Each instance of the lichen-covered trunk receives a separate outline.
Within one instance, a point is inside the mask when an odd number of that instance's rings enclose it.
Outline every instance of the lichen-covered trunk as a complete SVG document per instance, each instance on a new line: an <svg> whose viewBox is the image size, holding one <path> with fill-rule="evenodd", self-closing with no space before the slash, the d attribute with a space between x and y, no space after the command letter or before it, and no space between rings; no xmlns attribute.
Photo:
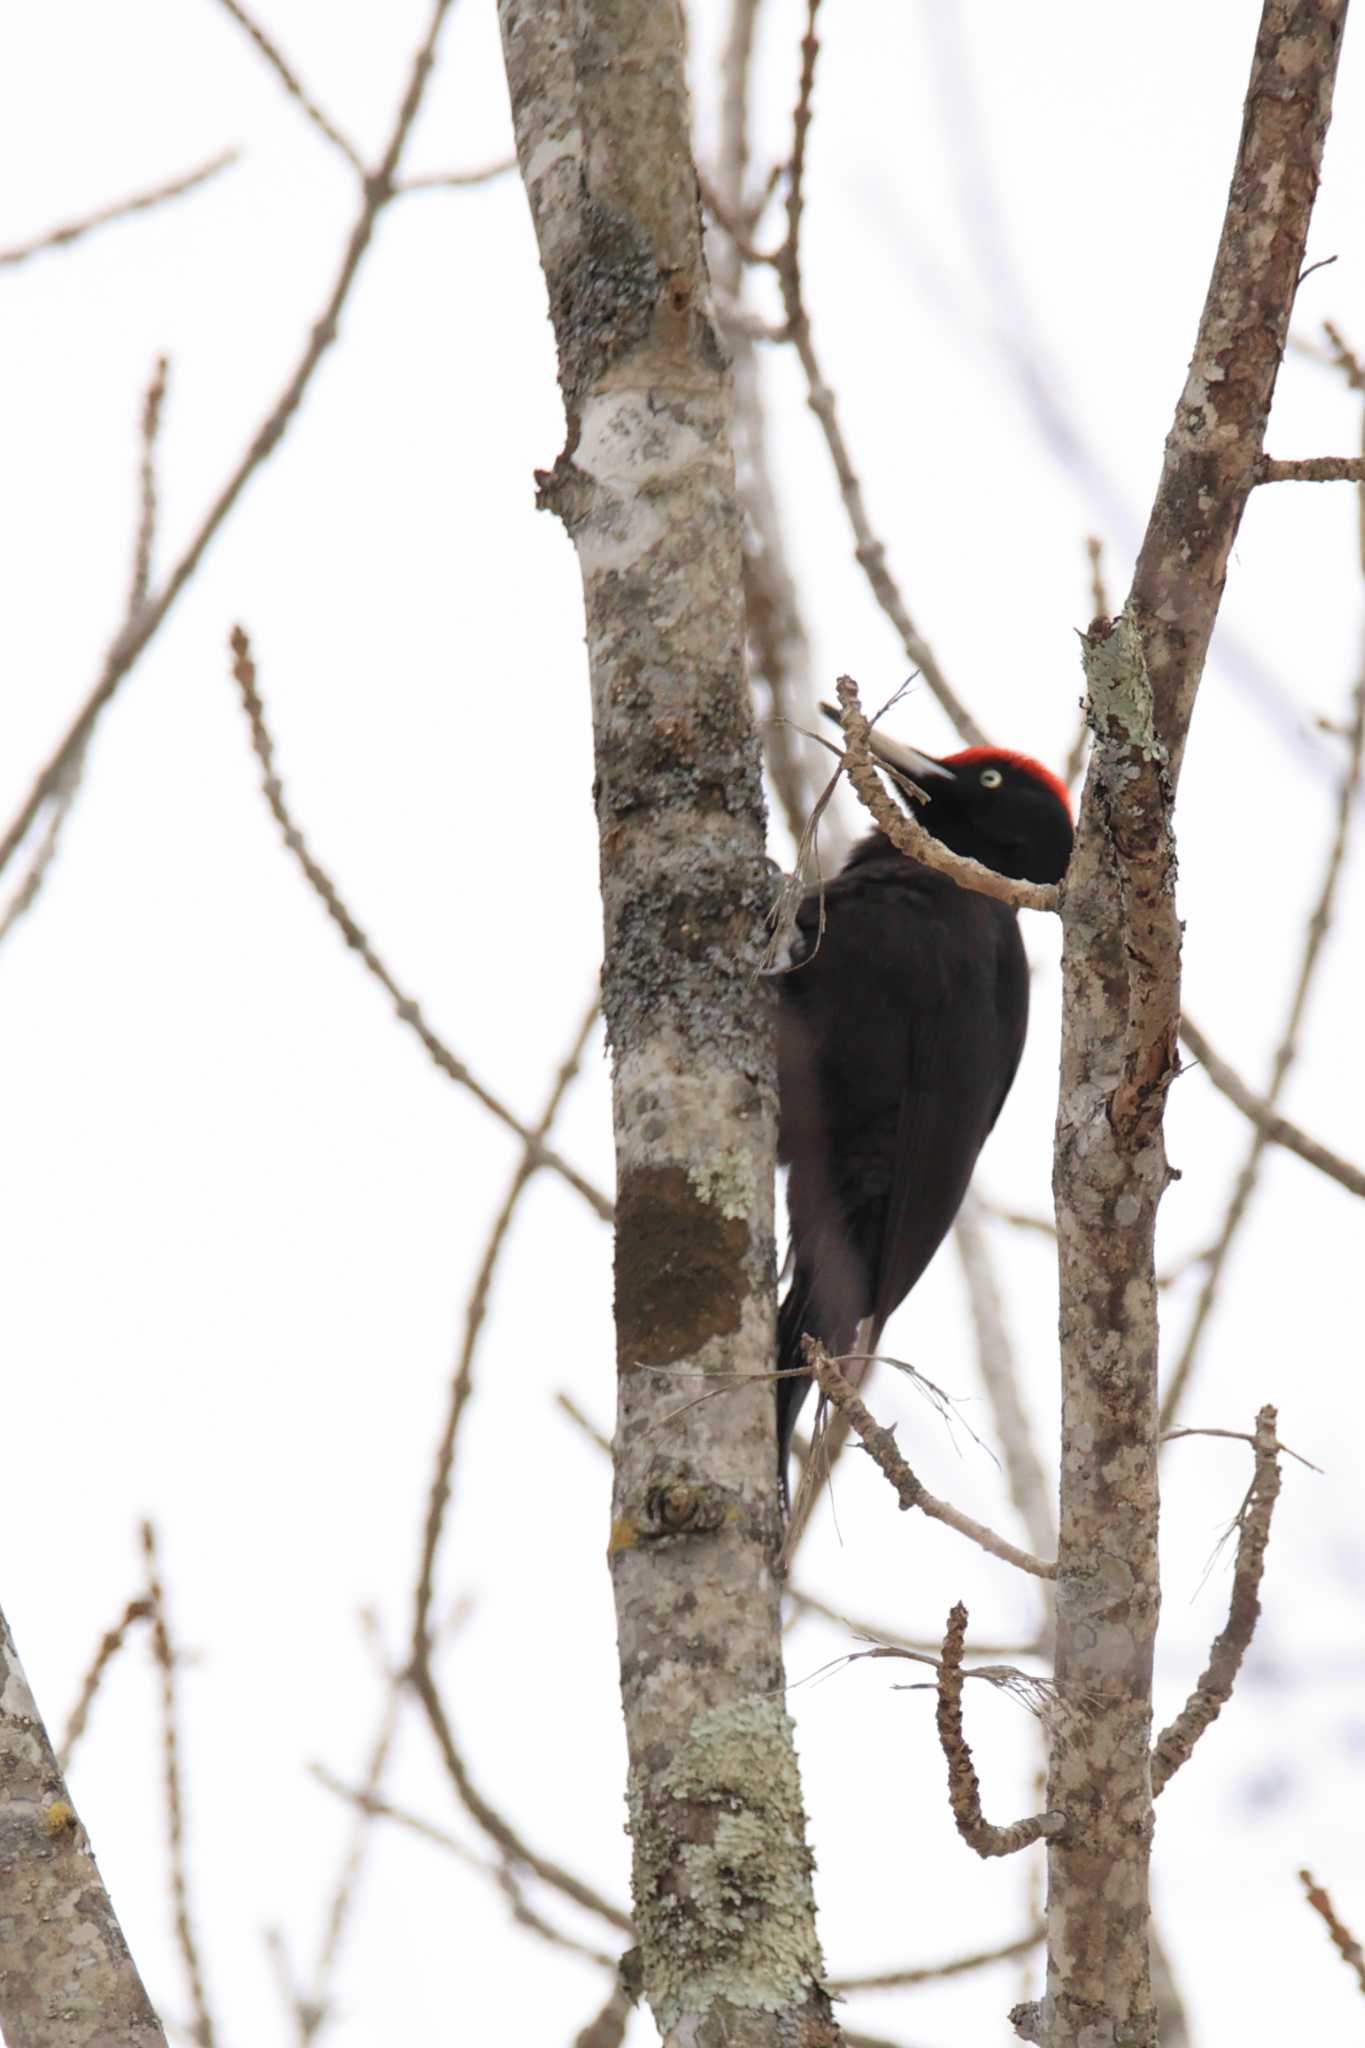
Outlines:
<svg viewBox="0 0 1365 2048"><path fill-rule="evenodd" d="M1063 908L1063 1045L1054 1178L1060 1257L1063 1426L1057 1596L1057 1700L1047 1805L1068 1815L1067 1830L1049 1844L1048 1979L1044 2006L1016 2012L1018 2031L1055 2048L1156 2048L1148 1948L1148 1872L1152 1834L1151 1677L1159 1598L1157 1571L1158 1327L1152 1251L1157 1208L1169 1176L1161 1133L1166 1089L1177 1068L1181 936L1174 898L1173 803L1185 740L1238 526L1255 479L1303 257L1331 103L1347 0L1264 0L1228 206L1187 381L1167 441L1163 470L1127 605L1118 620L1096 620L1084 642L1088 697L1096 741Z"/></svg>
<svg viewBox="0 0 1365 2048"><path fill-rule="evenodd" d="M775 1087L770 996L759 971L770 892L758 752L748 702L728 372L710 315L677 8L625 0L499 0L520 163L547 278L567 421L566 447L540 488L576 544L583 583L594 725L605 938L604 1001L612 1049L618 1181L616 1284L618 1407L611 1555L629 1755L635 1905L645 1986L664 2040L697 2048L821 2048L837 2039L822 1986L799 1780L784 1701L778 1588L772 1567L780 1527L772 1386Z"/></svg>

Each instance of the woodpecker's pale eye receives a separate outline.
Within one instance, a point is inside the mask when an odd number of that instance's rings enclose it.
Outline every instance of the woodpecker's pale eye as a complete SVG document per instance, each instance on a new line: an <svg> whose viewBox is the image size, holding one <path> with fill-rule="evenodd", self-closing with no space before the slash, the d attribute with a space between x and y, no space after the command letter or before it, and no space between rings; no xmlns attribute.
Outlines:
<svg viewBox="0 0 1365 2048"><path fill-rule="evenodd" d="M980 783L982 787L989 789L995 789L1001 786L1003 778L1000 770L992 767L983 770L980 776Z"/></svg>

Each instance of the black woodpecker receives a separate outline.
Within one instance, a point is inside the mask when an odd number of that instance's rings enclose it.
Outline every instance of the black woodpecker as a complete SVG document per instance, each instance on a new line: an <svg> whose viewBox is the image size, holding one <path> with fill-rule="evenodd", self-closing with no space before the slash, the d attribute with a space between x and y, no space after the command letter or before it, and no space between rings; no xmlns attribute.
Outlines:
<svg viewBox="0 0 1365 2048"><path fill-rule="evenodd" d="M1028 1017L1028 969L1015 911L898 851L879 830L856 844L836 879L824 888L823 931L819 890L804 897L778 990L779 1160L786 1165L793 1273L778 1315L778 1367L801 1368L801 1337L812 1335L834 1356L850 1351L861 1322L871 1322L867 1349L876 1350L884 1324L925 1271L963 1201L977 1157L1005 1102L1021 1057ZM925 789L929 802L915 805L897 790L921 826L945 846L1017 879L1055 884L1066 870L1073 839L1069 801L1062 781L1022 754L978 746L938 760L873 732L873 756ZM811 1384L809 1375L777 1381L778 1452L783 1484L794 1423Z"/></svg>

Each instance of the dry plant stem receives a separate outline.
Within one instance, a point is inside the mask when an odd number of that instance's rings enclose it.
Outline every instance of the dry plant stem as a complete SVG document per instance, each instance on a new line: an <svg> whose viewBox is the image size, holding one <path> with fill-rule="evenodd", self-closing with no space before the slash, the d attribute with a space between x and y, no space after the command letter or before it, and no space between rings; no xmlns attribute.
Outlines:
<svg viewBox="0 0 1365 2048"><path fill-rule="evenodd" d="M491 1094L429 1026L417 1002L402 991L345 904L327 873L313 857L288 808L274 764L273 744L266 721L248 636L241 627L233 627L230 638L233 671L250 725L253 749L261 766L265 796L286 844L348 944L389 995L400 1020L412 1028L439 1069L465 1089L530 1148L532 1166L549 1166L582 1196L602 1219L610 1222L613 1212L610 1201Z"/></svg>
<svg viewBox="0 0 1365 2048"><path fill-rule="evenodd" d="M901 1970L862 1976L830 1979L830 1991L840 1994L864 1990L898 1989L969 1973L999 1963L1014 1960L1030 1954L1043 1939L1044 1928L1039 1924L1023 1935L1007 1943L935 1963L911 1967Z"/></svg>
<svg viewBox="0 0 1365 2048"><path fill-rule="evenodd" d="M1152 1796L1158 1796L1227 1702L1260 1614L1259 1593L1274 1508L1281 1486L1275 1408L1267 1404L1257 1415L1254 1443L1255 1466L1252 1484L1238 1517L1239 1537L1227 1623L1214 1643L1207 1668L1183 1709L1156 1740L1152 1756Z"/></svg>
<svg viewBox="0 0 1365 2048"><path fill-rule="evenodd" d="M242 28L313 126L342 154L362 179L366 176L363 160L354 146L335 126L310 96L275 44L238 0L219 0L219 4Z"/></svg>
<svg viewBox="0 0 1365 2048"><path fill-rule="evenodd" d="M194 2015L192 2036L197 2048L214 2048L216 2032L208 2005L198 1942L191 1912L186 1863L184 1813L180 1769L176 1688L176 1659L167 1625L165 1599L160 1577L155 1530L150 1522L142 1523L141 1538L147 1576L147 1595L152 1611L152 1647L160 1678L163 1778L171 1891L176 1941L183 1959Z"/></svg>
<svg viewBox="0 0 1365 2048"><path fill-rule="evenodd" d="M153 1614L152 1603L143 1595L129 1601L119 1622L103 1636L84 1679L67 1723L57 1761L63 1774L69 1769L72 1755L86 1728L90 1711L97 1693L111 1663L122 1647L131 1629L138 1622L150 1619Z"/></svg>
<svg viewBox="0 0 1365 2048"><path fill-rule="evenodd" d="M877 1424L859 1397L858 1392L818 1343L809 1338L802 1340L823 1394L844 1417L897 1493L902 1511L917 1507L928 1517L942 1522L997 1557L1038 1578L1048 1580L1055 1578L1058 1567L1015 1546L983 1525L928 1492L898 1450L892 1432Z"/></svg>
<svg viewBox="0 0 1365 2048"><path fill-rule="evenodd" d="M962 1707L962 1659L968 1610L959 1601L950 1612L938 1669L936 1720L940 1743L947 1766L950 1808L960 1836L981 1858L1012 1855L1041 1839L1059 1834L1067 1823L1063 1813L1044 1812L1003 1827L986 1822L981 1809L979 1785L970 1749L963 1734Z"/></svg>
<svg viewBox="0 0 1365 2048"><path fill-rule="evenodd" d="M168 361L164 356L157 360L145 398L141 423L139 475L139 514L127 611L128 620L133 620L146 601L150 582L157 517L156 449L167 385Z"/></svg>
<svg viewBox="0 0 1365 2048"><path fill-rule="evenodd" d="M340 318L382 212L394 197L397 166L419 108L433 64L436 40L452 0L434 0L427 34L413 60L405 92L379 165L365 181L360 207L349 236L335 282L292 373L165 581L141 609L113 638L94 687L34 783L0 843L1 872L28 833L44 803L56 792L67 764L83 749L99 716L175 604L251 477L278 445L292 421L322 357L338 336Z"/></svg>
<svg viewBox="0 0 1365 2048"><path fill-rule="evenodd" d="M857 684L848 676L839 677L835 686L846 743L845 770L852 786L882 832L902 851L948 876L960 886L984 894L1013 907L1052 912L1059 907L1059 887L1015 880L945 847L923 830L912 816L886 792L869 748L870 723L861 709Z"/></svg>
<svg viewBox="0 0 1365 2048"><path fill-rule="evenodd" d="M5 1619L0 1614L0 1819L5 1850L0 1859L0 2031L8 2048L166 2048L165 2035L152 2008L98 1872L87 1836L70 1799L49 1737L31 1693Z"/></svg>
<svg viewBox="0 0 1365 2048"><path fill-rule="evenodd" d="M1337 1915L1328 1892L1317 1883L1308 1869L1301 1869L1298 1874L1307 1894L1308 1902L1324 1921L1331 1939L1339 1952L1357 1977L1361 1990L1365 1993L1365 1954L1356 1938Z"/></svg>
<svg viewBox="0 0 1365 2048"><path fill-rule="evenodd" d="M1049 1844L1048 1982L1041 2008L1019 2016L1051 2048L1156 2048L1149 1959L1151 1669L1159 1599L1157 1552L1157 1296L1152 1251L1157 1206L1169 1178L1162 1133L1165 1092L1176 1070L1180 954L1170 816L1176 777L1234 538L1255 475L1315 194L1344 10L1343 0L1265 0L1230 196L1189 375L1177 408L1129 602L1120 620L1095 622L1084 649L1095 742L1063 906L1063 1046L1054 1177L1059 1236L1063 1418L1056 1675L1068 1740L1054 1744L1046 1803L1069 1817L1066 1834Z"/></svg>
<svg viewBox="0 0 1365 2048"><path fill-rule="evenodd" d="M1271 1142L1291 1152L1357 1196L1365 1196L1365 1171L1333 1152L1276 1111L1268 1099L1252 1090L1218 1053L1187 1013L1181 1014L1180 1037L1214 1087L1228 1099Z"/></svg>
<svg viewBox="0 0 1365 2048"><path fill-rule="evenodd" d="M158 206L183 195L201 185L237 161L238 151L229 150L219 154L195 170L129 199L112 204L50 231L24 244L0 251L0 268L16 266L36 255L70 244L104 226Z"/></svg>
<svg viewBox="0 0 1365 2048"><path fill-rule="evenodd" d="M1272 1062L1270 1078L1247 1152L1231 1193L1219 1236L1203 1261L1203 1277L1178 1360L1168 1382L1162 1407L1162 1427L1169 1427L1190 1384L1229 1255L1251 1202L1266 1150L1276 1134L1270 1128L1297 1052L1299 1035L1330 922L1347 848L1365 756L1365 673L1355 687L1346 758L1339 781L1334 832L1316 903L1305 928L1302 955L1286 1021ZM1180 1026L1187 1045L1196 1050L1188 1018ZM1356 1172L1356 1193L1365 1191L1365 1180ZM1196 1030L1195 1036L1207 1052L1207 1043ZM1219 1072L1226 1077L1228 1069L1218 1061ZM1210 1078L1219 1084L1210 1066Z"/></svg>
<svg viewBox="0 0 1365 2048"><path fill-rule="evenodd" d="M780 1531L773 1411L775 1085L771 988L759 973L769 897L760 766L745 677L740 531L729 429L731 394L702 249L679 10L600 0L500 0L499 11L519 157L548 288L567 423L566 445L540 491L575 543L583 582L595 740L605 942L604 1005L612 1054L618 1181L616 1276L618 1415L611 1554L628 1750L634 1898L645 1989L666 2048L824 2048L838 2039L822 1983L800 1788L784 1696L779 1593L772 1568ZM656 1425L714 1374L755 1384L684 1408L665 1432Z"/></svg>

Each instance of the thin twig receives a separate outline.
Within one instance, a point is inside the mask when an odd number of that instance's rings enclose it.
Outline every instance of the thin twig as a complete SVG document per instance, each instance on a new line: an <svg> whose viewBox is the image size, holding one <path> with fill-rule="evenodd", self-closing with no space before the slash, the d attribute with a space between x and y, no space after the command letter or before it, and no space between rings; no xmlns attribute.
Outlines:
<svg viewBox="0 0 1365 2048"><path fill-rule="evenodd" d="M435 44L451 0L434 0L428 31L413 59L405 92L384 152L373 175L367 178L360 210L350 232L337 276L296 366L165 582L132 622L120 629L108 648L98 680L36 779L0 843L0 872L27 835L45 802L56 792L69 761L84 747L98 718L173 607L252 475L279 444L296 414L318 364L337 337L341 315L383 209L393 199L396 168L421 103L434 58Z"/></svg>
<svg viewBox="0 0 1365 2048"><path fill-rule="evenodd" d="M985 735L951 686L932 649L915 624L901 592L888 567L885 547L872 528L861 486L840 426L835 395L824 376L814 349L810 319L804 303L801 264L800 232L804 202L804 168L811 114L811 100L818 47L815 28L818 0L808 0L807 29L803 39L800 82L793 124L793 148L787 207L787 232L781 248L769 259L779 281L788 332L806 379L808 403L822 429L855 541L855 558L863 569L874 597L899 634L907 656L960 734L971 745L985 744ZM757 252L745 251L751 261Z"/></svg>
<svg viewBox="0 0 1365 2048"><path fill-rule="evenodd" d="M841 1995L849 1992L907 1988L920 1984L969 1973L1002 1962L1011 1961L1030 1954L1043 1939L1045 1931L1041 1923L1009 1942L935 1963L868 1975L830 1979L827 1984L830 1991Z"/></svg>
<svg viewBox="0 0 1365 2048"><path fill-rule="evenodd" d="M588 1439L601 1451L609 1457L613 1453L610 1439L596 1427L567 1391L559 1390L555 1397L556 1403L560 1408Z"/></svg>
<svg viewBox="0 0 1365 2048"><path fill-rule="evenodd" d="M119 1621L101 1639L72 1709L57 1756L58 1765L64 1776L68 1771L73 1753L86 1728L91 1707L109 1666L122 1647L132 1626L153 1616L153 1605L146 1596L138 1596L129 1601Z"/></svg>
<svg viewBox="0 0 1365 2048"><path fill-rule="evenodd" d="M218 0L220 4L245 32L274 72L286 91L298 104L311 123L346 159L363 180L366 175L364 162L358 150L331 121L307 92L299 78L270 38L238 0Z"/></svg>
<svg viewBox="0 0 1365 2048"><path fill-rule="evenodd" d="M1021 1394L1021 1375L1005 1313L1004 1304L982 1220L981 1204L969 1191L954 1223L953 1238L966 1286L976 1341L978 1367L993 1416L1012 1503L1035 1551L1041 1554L1056 1547L1056 1530L1051 1501L1056 1488L1049 1483Z"/></svg>
<svg viewBox="0 0 1365 2048"><path fill-rule="evenodd" d="M835 682L841 723L846 738L845 771L851 784L881 830L902 851L942 873L963 887L990 896L1013 907L1055 912L1059 902L1059 887L1009 878L973 859L953 852L926 832L917 821L888 795L878 775L870 745L871 725L861 708L857 684L845 674Z"/></svg>
<svg viewBox="0 0 1365 2048"><path fill-rule="evenodd" d="M139 502L128 603L125 612L125 631L136 618L146 602L156 530L157 508L155 450L165 393L168 365L165 357L158 358L144 401L140 427ZM44 830L18 886L0 916L0 943L33 905L54 862L65 823L79 790L85 764L86 747L83 742L66 757L49 793L51 806Z"/></svg>
<svg viewBox="0 0 1365 2048"><path fill-rule="evenodd" d="M140 433L139 488L139 515L136 533L132 574L126 616L132 620L145 604L150 584L157 518L156 449L167 385L168 359L162 356L157 359L144 401Z"/></svg>
<svg viewBox="0 0 1365 2048"><path fill-rule="evenodd" d="M401 181L395 186L395 197L401 197L420 192L460 189L484 185L499 179L517 168L515 155L485 165L439 173L420 174Z"/></svg>
<svg viewBox="0 0 1365 2048"><path fill-rule="evenodd" d="M0 267L13 267L47 251L73 243L101 227L150 209L183 195L201 185L238 160L239 152L234 149L220 153L195 170L128 199L110 204L80 218L51 230L27 243L0 250Z"/></svg>
<svg viewBox="0 0 1365 2048"><path fill-rule="evenodd" d="M1337 1915L1329 1895L1316 1881L1309 1870L1301 1868L1298 1875L1305 1888L1309 1903L1324 1921L1331 1939L1341 1955L1356 1975L1361 1990L1365 1993L1365 1954L1356 1938Z"/></svg>
<svg viewBox="0 0 1365 2048"><path fill-rule="evenodd" d="M365 1858L373 1834L371 1802L377 1801L397 1732L405 1676L401 1671L389 1673L380 1717L364 1773L354 1824L331 1896L310 1993L293 2001L301 2048L315 2040L333 2012L331 1991L343 1938L353 1912Z"/></svg>
<svg viewBox="0 0 1365 2048"><path fill-rule="evenodd" d="M898 1450L892 1432L876 1424L854 1388L815 1339L803 1338L803 1350L826 1398L842 1413L898 1494L902 1510L918 1507L926 1515L947 1525L999 1558L1036 1577L1052 1581L1056 1576L1056 1565L1018 1548L979 1522L928 1493Z"/></svg>
<svg viewBox="0 0 1365 2048"><path fill-rule="evenodd" d="M1059 1835L1067 1825L1065 1814L1043 1812L1003 1827L986 1822L981 1809L979 1785L969 1746L964 1739L962 1715L962 1659L967 1621L967 1608L959 1601L950 1612L938 1672L936 1720L940 1743L947 1766L950 1808L959 1834L981 1858L1013 1855L1042 1838Z"/></svg>
<svg viewBox="0 0 1365 2048"><path fill-rule="evenodd" d="M909 1637L879 1623L859 1621L805 1590L789 1585L784 1590L794 1611L817 1617L846 1630L852 1635L881 1646L937 1657L940 1647L937 1641ZM968 1647L971 1655L978 1657L1009 1658L1041 1654L1037 1641L974 1642Z"/></svg>
<svg viewBox="0 0 1365 2048"><path fill-rule="evenodd" d="M313 857L287 806L281 781L275 770L273 742L265 718L250 642L240 625L231 632L232 669L249 723L253 748L262 769L264 794L285 842L349 946L390 996L398 1018L414 1031L439 1069L469 1092L530 1149L532 1166L548 1166L561 1175L592 1207L603 1220L611 1220L612 1206L609 1200L478 1081L467 1066L429 1026L417 1002L402 991L345 904L328 874Z"/></svg>
<svg viewBox="0 0 1365 2048"><path fill-rule="evenodd" d="M599 1004L595 994L579 1023L569 1049L555 1077L544 1110L534 1131L526 1133L526 1150L510 1180L504 1201L494 1220L466 1309L464 1336L449 1395L444 1429L438 1446L425 1521L414 1603L412 1653L415 1663L428 1664L431 1650L431 1616L436 1564L449 1500L459 1428L472 1387L473 1365L495 1271L520 1198L539 1165L546 1163L543 1143L578 1072L598 1016Z"/></svg>
<svg viewBox="0 0 1365 2048"><path fill-rule="evenodd" d="M1255 1093L1221 1056L1187 1013L1182 1015L1180 1030L1182 1040L1212 1085L1252 1123L1268 1142L1282 1146L1356 1195L1365 1197L1365 1171L1335 1153L1276 1111L1268 1099ZM1199 1259L1212 1258L1213 1251L1198 1254Z"/></svg>
<svg viewBox="0 0 1365 2048"><path fill-rule="evenodd" d="M469 1813L513 1865L523 1865L541 1879L622 1931L631 1931L630 1918L577 1876L533 1850L475 1787L456 1740L431 1667L431 1617L437 1556L445 1524L458 1431L472 1385L472 1366L495 1268L520 1195L538 1166L547 1162L543 1142L579 1064L597 1013L594 1001L554 1082L537 1130L526 1134L526 1152L511 1179L507 1195L495 1221L467 1307L464 1340L452 1384L445 1423L438 1448L425 1521L414 1602L411 1656L408 1678L423 1705L455 1791Z"/></svg>
<svg viewBox="0 0 1365 2048"><path fill-rule="evenodd" d="M1299 1034L1330 922L1346 852L1365 755L1365 675L1355 685L1346 759L1339 778L1334 831L1318 896L1306 928L1299 967L1286 1021L1272 1062L1270 1079L1243 1164L1231 1193L1220 1234L1209 1252L1200 1289L1183 1346L1161 1406L1162 1428L1172 1423L1189 1383L1217 1297L1223 1270L1253 1194L1270 1137L1266 1126L1278 1113L1278 1103L1297 1052ZM1182 1019L1182 1037L1190 1044L1188 1019ZM1224 1077L1229 1071L1219 1062Z"/></svg>
<svg viewBox="0 0 1365 2048"><path fill-rule="evenodd" d="M195 2016L192 2033L198 2048L214 2048L216 2033L208 2003L198 1942L192 1916L188 1880L176 1693L177 1657L172 1645L159 1569L157 1539L153 1523L145 1521L140 1530L147 1577L147 1596L151 1609L153 1651L160 1677L163 1779L174 1925Z"/></svg>
<svg viewBox="0 0 1365 2048"><path fill-rule="evenodd" d="M351 1805L364 1820L385 1819L450 1854L497 1885L508 1900L516 1920L552 1943L608 1967L615 1967L616 1957L577 1939L548 1923L530 1907L505 1860L497 1863L480 1857L452 1834L417 1813L393 1803L368 1786L350 1786L319 1763L310 1764L310 1775L323 1787Z"/></svg>
<svg viewBox="0 0 1365 2048"><path fill-rule="evenodd" d="M1274 1508L1281 1486L1275 1407L1267 1405L1258 1412L1254 1441L1255 1467L1252 1483L1238 1516L1239 1539L1227 1622L1214 1643L1207 1667L1180 1713L1159 1736L1152 1750L1152 1796L1158 1796L1227 1702L1260 1614L1259 1591Z"/></svg>

